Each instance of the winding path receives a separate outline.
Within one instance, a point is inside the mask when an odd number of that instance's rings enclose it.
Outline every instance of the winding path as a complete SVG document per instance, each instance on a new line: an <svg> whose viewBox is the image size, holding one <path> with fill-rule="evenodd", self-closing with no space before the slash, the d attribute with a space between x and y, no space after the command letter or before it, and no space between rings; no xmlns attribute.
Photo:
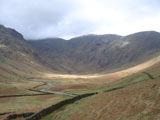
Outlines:
<svg viewBox="0 0 160 120"><path fill-rule="evenodd" d="M77 96L77 94L75 94L64 92L53 91L49 91L44 89L38 89L38 87L34 87L34 89L30 89L30 90L43 93L50 94L63 95L73 97ZM43 83L43 84L39 86L44 86L45 85L55 87L57 84L54 82L45 82L47 83ZM35 88L36 88L36 89L35 90Z"/></svg>

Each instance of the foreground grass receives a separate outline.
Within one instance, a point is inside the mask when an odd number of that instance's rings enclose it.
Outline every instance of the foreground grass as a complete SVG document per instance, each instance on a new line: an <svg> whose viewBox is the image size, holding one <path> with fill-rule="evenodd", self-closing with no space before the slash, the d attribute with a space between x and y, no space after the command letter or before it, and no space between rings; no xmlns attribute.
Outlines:
<svg viewBox="0 0 160 120"><path fill-rule="evenodd" d="M98 120L109 120L139 120L159 120L160 109L159 108L160 103L159 101L160 97L159 90L160 84L160 80L158 77L158 79L142 82L132 85L125 87L125 88L103 93L84 99L77 102L72 105L66 106L62 111L58 111L49 116L46 117L45 120L51 119L58 120Z"/></svg>
<svg viewBox="0 0 160 120"><path fill-rule="evenodd" d="M0 110L2 113L7 112L17 112L22 111L20 112L31 111L37 111L51 105L56 103L65 99L67 99L67 97L61 96L34 96L36 97L31 96L33 97L29 97L11 98L5 98L0 100ZM89 89L84 89L75 91L76 93L81 94L93 92L97 92L101 93L110 91L128 86L132 85L137 83L146 81L151 80L147 75L142 73L140 73L124 78L117 82L110 84L103 85L103 86L99 88ZM56 116L54 115L56 114L57 116L61 116L61 120L63 120L67 119L67 116L75 111L79 111L77 110L81 109L81 105L82 105L89 102L92 99L87 99L83 102L76 102L75 104L69 105L69 109L68 110L68 106L65 106L59 110L55 112L50 115L49 115L44 119L49 120ZM4 86L0 89L3 90L7 90L12 89L12 87L5 85L1 85ZM25 90L20 90L18 87L18 91L20 91L20 93L25 93ZM23 82L22 84L16 86L23 86ZM61 111L66 111L62 113L61 112ZM34 85L35 86L37 83L34 84Z"/></svg>
<svg viewBox="0 0 160 120"><path fill-rule="evenodd" d="M100 94L104 94L104 92L109 92L123 88L128 87L126 86L131 86L137 83L141 83L153 80L149 77L149 76L143 73L139 73L132 75L128 77L126 77L117 82L110 84L104 85L103 87L95 89L83 90L78 93L81 94L91 92L99 92ZM82 106L86 105L95 99L96 102L100 102L98 101L96 101L96 96L92 96L94 97L87 98L78 102L75 103L71 105L65 106L59 110L45 117L44 120L53 120L51 119L60 120L64 120L68 119L70 115L76 111L82 111L80 110L84 108Z"/></svg>
<svg viewBox="0 0 160 120"><path fill-rule="evenodd" d="M37 111L44 108L48 106L56 103L63 100L69 98L65 96L48 95L44 95L46 96L29 96L25 97L9 98L1 98L0 101L0 111L1 113L8 112L18 112L33 111Z"/></svg>

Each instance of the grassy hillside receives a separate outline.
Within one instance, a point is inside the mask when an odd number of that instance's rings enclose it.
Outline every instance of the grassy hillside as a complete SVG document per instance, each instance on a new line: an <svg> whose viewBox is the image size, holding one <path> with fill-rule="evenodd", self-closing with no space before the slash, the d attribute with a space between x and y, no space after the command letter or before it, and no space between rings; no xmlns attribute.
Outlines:
<svg viewBox="0 0 160 120"><path fill-rule="evenodd" d="M49 120L51 119L60 120L82 120L80 119L87 120L98 120L96 119L103 120L107 119L112 120L121 120L119 119L126 120L158 120L160 112L159 107L159 98L160 100L159 92L159 88L160 84L159 79L136 84L122 89L120 89L110 92L103 93L89 98L84 99L79 101L74 104L65 107L61 110L56 112L51 115L50 115L43 119Z"/></svg>
<svg viewBox="0 0 160 120"><path fill-rule="evenodd" d="M79 120L83 119L84 120L107 120L105 119L114 120L159 120L160 109L159 108L160 103L159 101L160 97L159 93L160 81L160 65L158 64L146 69L141 72L124 78L116 82L108 84L108 85L101 87L103 88L93 90L89 92L97 91L100 93L91 97L85 98L76 102L73 104L65 106L62 108L43 118L43 120Z"/></svg>
<svg viewBox="0 0 160 120"><path fill-rule="evenodd" d="M40 78L42 73L52 71L40 63L37 59L38 59L36 52L33 47L24 40L23 36L19 33L13 29L4 27L5 26L0 25L0 96L9 95L18 95L33 94L37 94L38 93L34 92L27 90L36 86L42 84L42 82L30 79L33 78ZM0 98L0 115L1 113L10 112L18 112L22 111L41 109L44 104L40 107L39 105L45 102L40 102L41 100L40 96L38 97L32 97L33 96L26 98L27 97L18 98L14 97L8 98ZM50 105L53 100L53 97L48 96L48 100L52 100L46 104L44 105ZM64 98L59 97L55 98L54 97L55 101ZM46 98L47 100L47 95Z"/></svg>
<svg viewBox="0 0 160 120"><path fill-rule="evenodd" d="M28 76L32 76L33 74L37 74L41 72L48 71L49 71L49 69L45 67L37 61L37 56L36 52L32 46L25 41L22 35L13 29L4 27L5 26L0 25L0 75L0 81L2 82L12 80L19 80Z"/></svg>

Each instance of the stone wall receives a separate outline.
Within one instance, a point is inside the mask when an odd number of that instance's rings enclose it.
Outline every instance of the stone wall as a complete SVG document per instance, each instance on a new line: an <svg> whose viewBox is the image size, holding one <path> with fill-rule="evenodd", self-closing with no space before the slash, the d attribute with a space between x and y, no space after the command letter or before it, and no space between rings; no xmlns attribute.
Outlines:
<svg viewBox="0 0 160 120"><path fill-rule="evenodd" d="M25 113L17 114L13 114L9 115L6 119L3 120L11 120L21 117L25 118L30 116L34 114L33 112L28 112L30 113Z"/></svg>
<svg viewBox="0 0 160 120"><path fill-rule="evenodd" d="M64 106L68 104L74 103L74 102L83 98L97 94L98 93L87 93L89 94L85 94L81 95L68 99L65 100L51 106L42 110L39 112L35 114L34 114L31 116L25 119L26 120L39 120L43 117L55 111Z"/></svg>
<svg viewBox="0 0 160 120"><path fill-rule="evenodd" d="M6 95L0 96L0 98L15 97L20 97L29 96L33 96L46 95L52 95L48 93L42 93L40 94L23 94L19 95L21 94L13 95Z"/></svg>

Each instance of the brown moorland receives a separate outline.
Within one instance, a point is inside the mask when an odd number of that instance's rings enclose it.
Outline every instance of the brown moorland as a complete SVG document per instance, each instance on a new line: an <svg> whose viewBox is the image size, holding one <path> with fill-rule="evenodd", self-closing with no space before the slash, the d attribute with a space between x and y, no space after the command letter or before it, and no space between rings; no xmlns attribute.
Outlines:
<svg viewBox="0 0 160 120"><path fill-rule="evenodd" d="M56 112L51 115L48 116L44 119L65 120L129 120L158 120L160 112L160 100L159 102L160 96L160 78L144 82L129 86L125 88L120 89L109 92L103 93L87 98L86 98L66 107L62 110Z"/></svg>

